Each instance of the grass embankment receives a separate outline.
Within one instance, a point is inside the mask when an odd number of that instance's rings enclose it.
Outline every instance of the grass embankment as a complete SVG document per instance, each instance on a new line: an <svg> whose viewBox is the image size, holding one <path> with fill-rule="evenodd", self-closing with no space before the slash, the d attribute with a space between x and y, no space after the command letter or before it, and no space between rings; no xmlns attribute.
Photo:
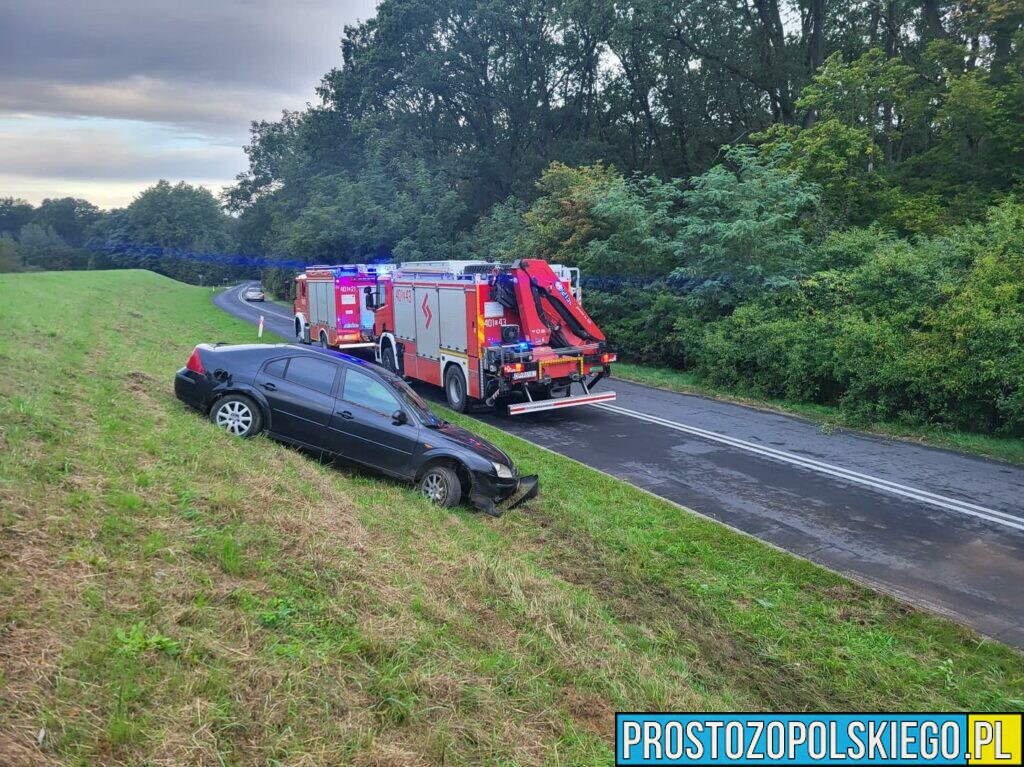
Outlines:
<svg viewBox="0 0 1024 767"><path fill-rule="evenodd" d="M509 450L525 471L542 473L542 498L496 521L468 511L435 509L405 486L324 465L268 440L236 441L175 401L171 378L197 340L252 341L255 330L213 309L207 292L142 272L0 276L0 426L0 763L383 764L609 764L615 709L1020 709L1024 667L1021 655L547 452L477 424L473 426Z"/></svg>
<svg viewBox="0 0 1024 767"><path fill-rule="evenodd" d="M1024 439L986 435L933 426L919 426L886 422L866 423L852 418L837 407L786 400L772 399L710 386L690 372L625 363L618 363L614 368L614 375L619 378L659 388L710 397L766 409L797 415L819 423L823 431L828 432L841 427L983 456L1014 463L1024 464Z"/></svg>

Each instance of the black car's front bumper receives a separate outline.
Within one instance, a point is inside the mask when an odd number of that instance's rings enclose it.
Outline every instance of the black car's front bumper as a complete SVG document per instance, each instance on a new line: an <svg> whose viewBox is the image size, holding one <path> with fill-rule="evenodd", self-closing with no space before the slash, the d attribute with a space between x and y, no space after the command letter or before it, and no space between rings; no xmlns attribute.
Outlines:
<svg viewBox="0 0 1024 767"><path fill-rule="evenodd" d="M501 478L487 472L472 472L472 486L469 495L470 500L476 508L492 516L500 516L503 511L497 508L497 504L510 501L508 508L513 508L536 496L539 490L539 479L536 474L523 477Z"/></svg>

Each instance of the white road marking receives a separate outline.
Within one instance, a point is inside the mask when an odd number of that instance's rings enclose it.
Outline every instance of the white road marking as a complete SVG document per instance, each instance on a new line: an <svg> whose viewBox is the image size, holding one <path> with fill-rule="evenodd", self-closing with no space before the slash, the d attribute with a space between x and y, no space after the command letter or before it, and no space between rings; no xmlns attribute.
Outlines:
<svg viewBox="0 0 1024 767"><path fill-rule="evenodd" d="M292 321L293 315L284 313L267 308L266 305L268 302L264 301L264 306L258 309L242 297L248 285L243 284L238 289L235 294L238 302L244 306L257 314L264 312Z"/></svg>
<svg viewBox="0 0 1024 767"><path fill-rule="evenodd" d="M797 455L707 430L610 404L595 404L594 407L662 426L769 458L849 481L950 511L979 518L1017 530L1024 531L1024 518L968 502L918 489L806 457Z"/></svg>

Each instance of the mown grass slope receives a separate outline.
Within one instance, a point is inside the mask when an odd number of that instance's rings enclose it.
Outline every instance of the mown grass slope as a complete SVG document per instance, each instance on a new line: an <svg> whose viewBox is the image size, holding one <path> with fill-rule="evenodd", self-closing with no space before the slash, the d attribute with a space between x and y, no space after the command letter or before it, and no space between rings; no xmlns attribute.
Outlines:
<svg viewBox="0 0 1024 767"><path fill-rule="evenodd" d="M573 463L475 423L471 425L509 450L524 470L542 473L542 498L496 521L465 510L436 510L405 486L328 465L264 439L235 441L173 399L172 376L198 340L253 341L254 329L213 309L208 292L143 272L32 274L0 277L0 613L0 764L609 764L614 710L673 709L1020 709L1024 670L1021 655Z"/></svg>

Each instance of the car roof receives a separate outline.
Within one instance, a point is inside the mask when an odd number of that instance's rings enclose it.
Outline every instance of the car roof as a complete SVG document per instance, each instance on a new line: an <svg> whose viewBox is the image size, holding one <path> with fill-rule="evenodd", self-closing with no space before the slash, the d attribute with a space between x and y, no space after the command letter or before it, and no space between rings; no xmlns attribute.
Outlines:
<svg viewBox="0 0 1024 767"><path fill-rule="evenodd" d="M205 345L209 348L222 351L241 351L248 352L263 351L268 355L282 352L286 350L299 352L311 355L318 355L332 358L337 361L360 367L389 381L396 377L384 368L372 362L332 349L325 349L318 346L290 343L281 343L279 344L229 344Z"/></svg>
<svg viewBox="0 0 1024 767"><path fill-rule="evenodd" d="M400 377L373 362L332 349L327 349L316 346L308 346L289 343L289 347L331 357L336 359L359 367L380 377L389 382L396 381L402 381Z"/></svg>
<svg viewBox="0 0 1024 767"><path fill-rule="evenodd" d="M329 356L342 361L357 365L366 366L372 364L367 361L333 349L327 349L316 346L310 346L295 344L286 344L287 347L303 351Z"/></svg>

